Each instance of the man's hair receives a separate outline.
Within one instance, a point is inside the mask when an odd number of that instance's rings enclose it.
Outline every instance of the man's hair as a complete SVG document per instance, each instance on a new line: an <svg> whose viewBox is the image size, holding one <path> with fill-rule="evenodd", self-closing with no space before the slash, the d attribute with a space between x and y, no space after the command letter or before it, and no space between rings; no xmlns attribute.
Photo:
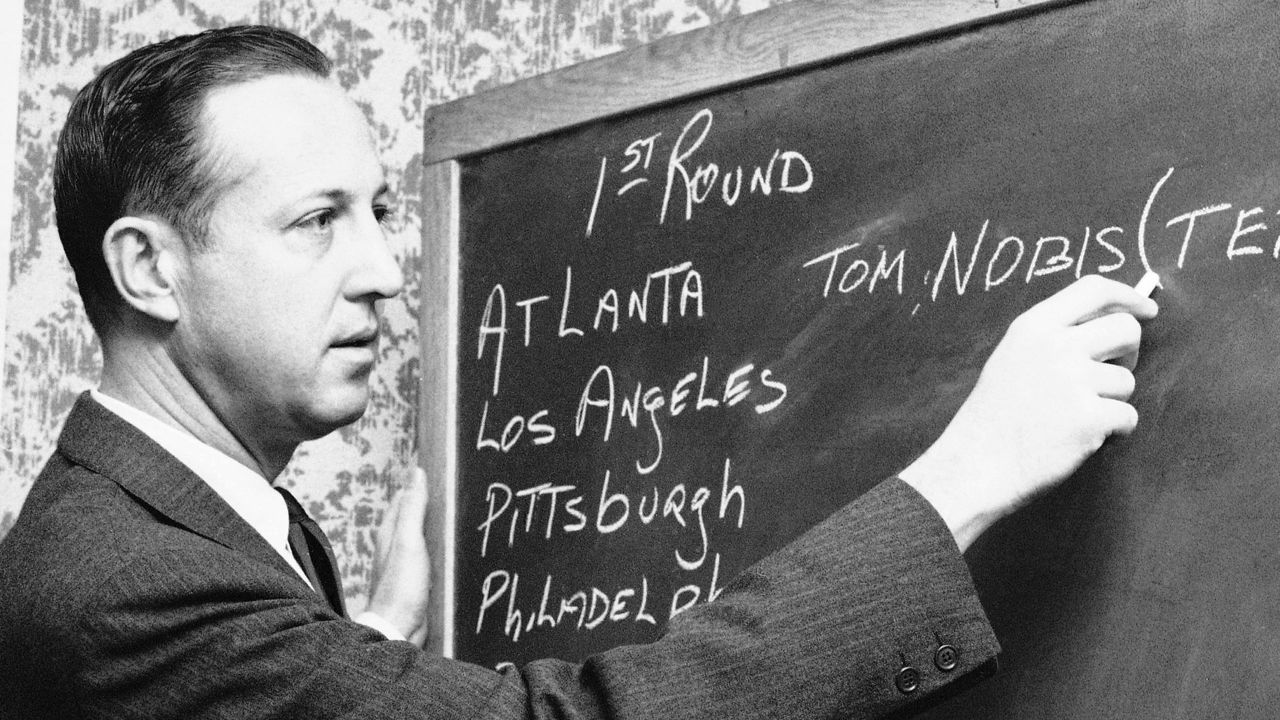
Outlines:
<svg viewBox="0 0 1280 720"><path fill-rule="evenodd" d="M120 217L150 213L171 223L191 247L200 248L206 243L210 210L222 190L217 163L202 123L205 100L216 89L284 73L328 78L332 69L329 59L309 42L289 32L264 26L237 26L178 37L139 49L105 67L74 99L58 143L54 175L57 228L91 323L100 336L124 304L116 291L101 250L107 228Z"/></svg>

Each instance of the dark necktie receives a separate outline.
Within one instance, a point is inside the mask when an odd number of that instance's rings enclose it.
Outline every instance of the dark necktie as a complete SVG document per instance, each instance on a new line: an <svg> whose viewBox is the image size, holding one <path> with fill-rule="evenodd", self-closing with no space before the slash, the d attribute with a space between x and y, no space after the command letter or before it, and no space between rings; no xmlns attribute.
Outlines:
<svg viewBox="0 0 1280 720"><path fill-rule="evenodd" d="M317 593L326 599L335 612L345 617L345 606L336 568L336 562L330 544L318 525L305 511L293 495L285 488L275 487L286 503L289 515L288 539L293 554Z"/></svg>

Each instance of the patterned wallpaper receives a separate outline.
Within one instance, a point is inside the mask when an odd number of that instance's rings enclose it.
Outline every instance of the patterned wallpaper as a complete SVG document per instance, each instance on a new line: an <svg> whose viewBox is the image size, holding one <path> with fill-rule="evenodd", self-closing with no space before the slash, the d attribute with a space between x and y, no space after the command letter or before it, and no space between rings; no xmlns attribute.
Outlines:
<svg viewBox="0 0 1280 720"><path fill-rule="evenodd" d="M102 66L138 46L172 36L230 24L263 22L288 28L308 37L335 60L337 75L372 118L390 181L398 190L398 225L391 240L409 280L405 293L384 308L385 335L371 409L358 424L301 447L283 478L321 523L335 544L352 610L363 607L372 558L372 531L416 450L417 312L419 297L414 270L420 259L419 167L423 108L477 91L765 7L768 0L266 0L25 0L19 86L14 212L0 407L0 538L10 529L33 480L50 452L62 421L79 391L96 386L100 357L54 229L50 173L57 134L73 94Z"/></svg>

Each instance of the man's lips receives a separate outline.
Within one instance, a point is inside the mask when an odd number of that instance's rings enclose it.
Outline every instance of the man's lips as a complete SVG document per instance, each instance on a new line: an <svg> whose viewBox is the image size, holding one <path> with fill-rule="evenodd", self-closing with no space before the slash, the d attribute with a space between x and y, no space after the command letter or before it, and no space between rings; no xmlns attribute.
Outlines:
<svg viewBox="0 0 1280 720"><path fill-rule="evenodd" d="M372 327L355 332L347 335L332 344L333 347L371 348L376 345L379 335L377 327Z"/></svg>

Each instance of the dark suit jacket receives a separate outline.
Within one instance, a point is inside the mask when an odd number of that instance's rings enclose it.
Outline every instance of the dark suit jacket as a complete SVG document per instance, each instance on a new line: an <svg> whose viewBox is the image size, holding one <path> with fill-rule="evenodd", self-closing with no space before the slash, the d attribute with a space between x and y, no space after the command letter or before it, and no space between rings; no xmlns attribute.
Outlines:
<svg viewBox="0 0 1280 720"><path fill-rule="evenodd" d="M581 717L644 718L870 717L895 712L987 667L998 649L955 543L931 507L901 481L889 480L730 583L718 601L678 615L660 642L606 652L580 665L546 660L503 673L425 654L410 643L392 641L332 613L268 544L187 468L141 433L85 395L80 398L67 420L56 452L36 481L16 525L0 545L0 718L394 718ZM940 641L959 649L959 667L943 673L933 661ZM919 689L905 695L894 683L904 662L919 671Z"/></svg>

